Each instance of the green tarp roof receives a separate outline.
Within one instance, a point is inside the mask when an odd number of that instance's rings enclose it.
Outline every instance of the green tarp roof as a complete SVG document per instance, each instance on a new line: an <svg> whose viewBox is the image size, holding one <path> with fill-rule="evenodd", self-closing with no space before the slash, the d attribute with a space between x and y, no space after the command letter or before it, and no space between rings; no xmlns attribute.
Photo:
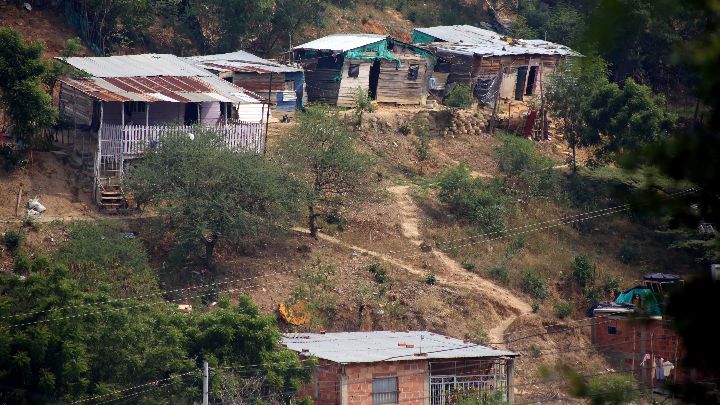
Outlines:
<svg viewBox="0 0 720 405"><path fill-rule="evenodd" d="M615 301L618 304L633 304L633 297L638 296L639 300L638 309L650 316L662 316L662 312L659 304L652 290L648 288L640 287L635 287L618 295Z"/></svg>

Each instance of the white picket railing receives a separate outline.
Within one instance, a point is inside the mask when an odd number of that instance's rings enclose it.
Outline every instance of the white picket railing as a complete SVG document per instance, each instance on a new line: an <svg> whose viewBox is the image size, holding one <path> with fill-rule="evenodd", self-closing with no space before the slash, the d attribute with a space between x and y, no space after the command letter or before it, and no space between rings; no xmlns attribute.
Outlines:
<svg viewBox="0 0 720 405"><path fill-rule="evenodd" d="M103 124L101 135L101 143L100 148L103 156L110 155L116 156L121 154L123 159L130 159L139 157L143 155L147 147L152 147L158 144L162 136L171 135L189 134L199 130L194 126L166 126L122 125ZM264 123L252 123L240 122L214 127L213 129L223 137L228 148L259 153L264 153Z"/></svg>

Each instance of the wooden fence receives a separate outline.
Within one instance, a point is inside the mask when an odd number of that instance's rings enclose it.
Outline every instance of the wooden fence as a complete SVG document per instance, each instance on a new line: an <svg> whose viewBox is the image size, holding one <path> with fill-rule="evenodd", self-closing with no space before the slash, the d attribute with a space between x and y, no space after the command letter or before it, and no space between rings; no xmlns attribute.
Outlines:
<svg viewBox="0 0 720 405"><path fill-rule="evenodd" d="M182 135L186 136L206 129L193 126L166 126L122 125L103 124L101 134L101 155L122 155L122 159L132 159L142 156L148 147L155 147L160 143L163 136ZM257 153L264 153L264 123L253 123L239 122L211 128L222 136L228 148L240 151L249 151Z"/></svg>

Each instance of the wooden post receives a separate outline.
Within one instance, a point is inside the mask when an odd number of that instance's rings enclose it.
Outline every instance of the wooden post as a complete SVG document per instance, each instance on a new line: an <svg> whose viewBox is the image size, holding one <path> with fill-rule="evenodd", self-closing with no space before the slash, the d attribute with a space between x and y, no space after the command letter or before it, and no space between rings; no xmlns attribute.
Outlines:
<svg viewBox="0 0 720 405"><path fill-rule="evenodd" d="M97 193L98 191L98 185L100 174L102 155L102 134L104 114L104 102L100 102L100 118L97 141L97 148L95 160L95 166L93 171L94 179L93 191L95 202L98 203L99 201Z"/></svg>
<svg viewBox="0 0 720 405"><path fill-rule="evenodd" d="M496 123L497 116L497 112L499 107L500 91L502 84L504 69L503 63L501 61L499 73L500 77L498 86L498 90L495 99L495 103L491 120L490 129L489 133L494 135Z"/></svg>
<svg viewBox="0 0 720 405"><path fill-rule="evenodd" d="M545 103L544 95L543 78L543 69L544 63L541 58L539 69L539 83L541 99L541 106L540 110L541 118L541 136L543 139L547 139L545 132L546 130L546 126Z"/></svg>
<svg viewBox="0 0 720 405"><path fill-rule="evenodd" d="M270 110L271 100L271 94L273 78L273 72L270 72L270 76L268 94L268 105L266 115L265 130L263 146L263 154L267 153L266 152L267 146L267 142L269 123Z"/></svg>
<svg viewBox="0 0 720 405"><path fill-rule="evenodd" d="M19 211L20 203L22 196L22 183L21 181L20 185L17 198L15 213L15 216L18 217L19 215Z"/></svg>
<svg viewBox="0 0 720 405"><path fill-rule="evenodd" d="M145 103L146 105L145 123L146 129L149 125L149 113L150 105L152 105L148 102Z"/></svg>
<svg viewBox="0 0 720 405"><path fill-rule="evenodd" d="M515 359L511 358L506 361L506 377L507 403L514 403L514 377L513 373L514 365L514 360Z"/></svg>

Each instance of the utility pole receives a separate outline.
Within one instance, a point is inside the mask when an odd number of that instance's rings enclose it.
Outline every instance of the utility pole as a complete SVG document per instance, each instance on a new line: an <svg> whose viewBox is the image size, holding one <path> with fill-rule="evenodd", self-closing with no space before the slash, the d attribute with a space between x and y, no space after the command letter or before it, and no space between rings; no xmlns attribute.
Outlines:
<svg viewBox="0 0 720 405"><path fill-rule="evenodd" d="M209 367L208 362L204 361L203 364L203 395L202 404L205 405L209 405Z"/></svg>
<svg viewBox="0 0 720 405"><path fill-rule="evenodd" d="M270 72L269 86L268 91L268 103L267 107L265 127L264 142L263 154L265 154L267 149L267 141L269 125L270 110L272 94L273 72Z"/></svg>

